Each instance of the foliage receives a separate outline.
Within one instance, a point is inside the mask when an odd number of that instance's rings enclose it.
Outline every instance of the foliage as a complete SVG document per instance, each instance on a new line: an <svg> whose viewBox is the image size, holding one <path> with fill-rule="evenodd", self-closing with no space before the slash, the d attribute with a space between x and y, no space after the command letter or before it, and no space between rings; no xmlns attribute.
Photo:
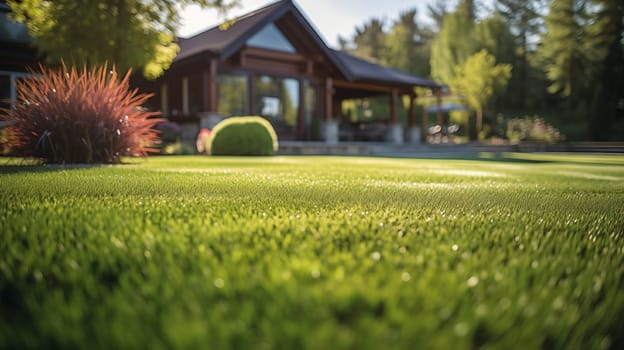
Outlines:
<svg viewBox="0 0 624 350"><path fill-rule="evenodd" d="M430 49L429 43L433 34L427 29L419 25L417 19L417 11L413 9L400 14L399 18L394 24L390 32L386 38L387 56L384 63L392 67L420 76L426 77L430 75L429 63Z"/></svg>
<svg viewBox="0 0 624 350"><path fill-rule="evenodd" d="M96 66L106 63L113 63L122 71L132 68L141 69L146 77L155 78L161 75L169 66L180 49L176 43L176 31L180 24L180 8L191 3L196 3L205 7L215 6L223 10L231 7L233 3L222 0L155 0L151 1L131 0L108 1L104 0L77 1L73 0L9 0L15 19L26 24L30 33L35 39L35 44L46 56L50 63L64 61L77 66L85 65Z"/></svg>
<svg viewBox="0 0 624 350"><path fill-rule="evenodd" d="M588 34L593 43L591 47L591 59L597 73L593 75L592 86L593 93L592 100L592 108L589 129L589 137L594 140L615 140L624 141L624 106L621 101L624 101L624 43L622 39L624 35L624 3L617 0L599 0L597 4L597 9L593 14L594 21L587 27ZM619 117L620 130L616 129Z"/></svg>
<svg viewBox="0 0 624 350"><path fill-rule="evenodd" d="M275 131L270 123L265 118L254 116L248 117L234 117L225 119L216 125L212 131L210 141L210 151L212 155L273 155L278 149L278 140Z"/></svg>
<svg viewBox="0 0 624 350"><path fill-rule="evenodd" d="M445 84L449 84L453 81L455 72L455 67L464 63L467 58L475 52L475 47L473 35L475 23L474 18L465 11L458 11L450 13L444 18L442 26L432 44L430 62L431 70L431 74L433 78Z"/></svg>
<svg viewBox="0 0 624 350"><path fill-rule="evenodd" d="M621 289L624 272L624 215L624 160L617 156L509 155L501 161L425 160L346 157L276 157L270 158L158 157L130 166L69 169L25 166L0 166L0 348L84 348L88 349L179 348L382 349L458 349L623 348L624 300Z"/></svg>
<svg viewBox="0 0 624 350"><path fill-rule="evenodd" d="M514 92L509 94L509 99L515 107L526 108L530 103L535 104L535 101L540 99L531 95L535 94L536 79L532 77L532 73L535 68L530 63L530 57L534 55L536 41L532 39L537 37L543 25L543 21L540 11L545 5L545 0L497 0L495 3L497 13L504 17L514 38L513 42L515 47L514 74L509 84L510 90ZM538 95L542 93L542 91L538 91Z"/></svg>
<svg viewBox="0 0 624 350"><path fill-rule="evenodd" d="M541 39L540 54L545 63L547 77L552 83L549 88L550 93L560 93L564 96L572 96L576 97L581 84L589 78L583 74L588 71L586 49L583 44L586 38L582 29L585 18L585 1L575 0L554 0L551 4L549 13L545 18L546 30Z"/></svg>
<svg viewBox="0 0 624 350"><path fill-rule="evenodd" d="M507 127L506 136L511 142L528 141L534 141L549 144L554 144L564 139L564 137L557 128L547 123L541 118L537 116L530 117L526 116L521 118L514 118L507 121Z"/></svg>
<svg viewBox="0 0 624 350"><path fill-rule="evenodd" d="M447 6L447 0L435 0L437 1L427 4L427 17L433 20L435 24L435 32L439 32L442 27L443 22L448 13Z"/></svg>
<svg viewBox="0 0 624 350"><path fill-rule="evenodd" d="M40 67L40 72L34 77L17 81L17 100L13 108L3 109L0 119L8 121L9 144L15 156L42 158L49 163L119 163L122 156L146 156L158 142L158 134L153 128L160 119L150 118L160 113L144 111L140 106L151 96L129 89L130 71L120 81L114 66L111 70L105 65L88 71L86 67L80 71L63 65L58 69Z"/></svg>
<svg viewBox="0 0 624 350"><path fill-rule="evenodd" d="M455 77L451 84L452 89L463 95L467 101L476 111L477 116L476 127L477 131L481 131L484 108L487 102L495 93L506 85L511 75L511 65L507 64L496 64L496 59L485 50L481 51L471 56L461 65L455 68Z"/></svg>
<svg viewBox="0 0 624 350"><path fill-rule="evenodd" d="M10 155L10 149L8 144L9 140L8 131L4 126L5 125L0 125L0 156Z"/></svg>
<svg viewBox="0 0 624 350"><path fill-rule="evenodd" d="M384 21L377 18L372 18L360 27L356 27L353 39L354 48L349 52L352 54L370 61L381 63L386 56L386 40L387 34L384 30Z"/></svg>
<svg viewBox="0 0 624 350"><path fill-rule="evenodd" d="M494 107L492 112L520 115L529 113L554 114L567 125L559 124L570 138L600 140L623 140L624 110L620 101L624 100L624 21L624 3L620 0L497 0L488 2L468 0L451 1L438 0L427 5L427 16L435 23L425 25L409 18L411 11L406 12L382 35L384 44L376 46L375 52L386 50L376 58L378 62L419 75L425 75L429 70L433 80L450 86L454 79L455 67L464 64L468 57L485 48L498 62L512 64L514 73L503 92L490 101L488 108ZM367 58L371 49L363 39L358 46L343 39L340 46L353 54ZM375 27L378 32L385 30L383 25ZM570 129L579 129L577 138ZM374 28L369 22L363 28ZM358 33L373 33L362 29ZM429 60L429 67L423 62Z"/></svg>

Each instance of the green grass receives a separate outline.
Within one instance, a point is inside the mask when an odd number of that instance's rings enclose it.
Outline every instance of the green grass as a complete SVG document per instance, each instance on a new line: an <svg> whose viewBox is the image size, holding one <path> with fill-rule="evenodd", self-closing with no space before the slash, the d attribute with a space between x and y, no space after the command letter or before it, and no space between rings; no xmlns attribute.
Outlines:
<svg viewBox="0 0 624 350"><path fill-rule="evenodd" d="M0 287L0 348L237 348L319 348L527 349L550 348L606 349L624 348L624 156L548 156L512 154L483 160L414 160L344 157L214 158L204 157L157 157L133 164L69 169L0 160Z"/></svg>

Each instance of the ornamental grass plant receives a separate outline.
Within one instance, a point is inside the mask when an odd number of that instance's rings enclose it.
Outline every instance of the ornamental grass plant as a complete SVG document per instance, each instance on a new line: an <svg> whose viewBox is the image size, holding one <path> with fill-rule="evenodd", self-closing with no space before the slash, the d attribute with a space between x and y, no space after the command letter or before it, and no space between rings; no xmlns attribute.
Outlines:
<svg viewBox="0 0 624 350"><path fill-rule="evenodd" d="M88 70L85 66L81 70L63 64L57 68L40 67L40 72L33 71L33 77L16 82L17 99L13 107L0 109L0 120L7 122L7 144L12 155L23 157L34 157L48 163L119 163L122 156L146 156L159 141L158 132L152 127L161 120L155 117L160 113L147 111L140 106L151 96L129 88L130 70L121 78L113 65L112 69L106 65Z"/></svg>

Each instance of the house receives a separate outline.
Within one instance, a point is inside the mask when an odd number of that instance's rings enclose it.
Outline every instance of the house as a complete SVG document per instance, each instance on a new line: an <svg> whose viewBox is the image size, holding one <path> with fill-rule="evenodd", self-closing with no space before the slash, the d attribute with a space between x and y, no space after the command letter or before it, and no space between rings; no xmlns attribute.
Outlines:
<svg viewBox="0 0 624 350"><path fill-rule="evenodd" d="M14 101L16 98L16 88L15 84L18 79L26 77L30 75L27 71L29 67L35 67L38 62L38 56L36 48L32 44L32 39L29 35L26 27L24 24L12 22L9 17L11 13L11 9L5 0L0 0L0 106L7 106L8 101Z"/></svg>
<svg viewBox="0 0 624 350"><path fill-rule="evenodd" d="M136 78L133 84L143 91L155 93L150 103L152 108L161 110L164 116L181 124L191 137L202 127L211 127L223 117L246 115L260 115L271 122L281 140L317 140L321 138L330 143L338 142L343 125L342 101L387 95L389 103L388 115L383 124L387 142L403 143L405 134L412 141L420 140L420 129L416 127L414 107L415 87L438 89L439 85L431 81L366 61L328 47L292 0L280 0L229 22L186 39L179 39L180 51L167 72L154 82ZM409 97L406 119L408 130L397 119L398 102L404 96Z"/></svg>

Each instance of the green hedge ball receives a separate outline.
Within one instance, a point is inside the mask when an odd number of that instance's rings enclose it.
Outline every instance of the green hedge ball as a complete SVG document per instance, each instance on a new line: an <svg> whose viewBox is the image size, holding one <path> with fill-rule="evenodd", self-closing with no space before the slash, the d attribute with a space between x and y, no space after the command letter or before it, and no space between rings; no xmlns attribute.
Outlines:
<svg viewBox="0 0 624 350"><path fill-rule="evenodd" d="M245 117L234 117L225 119L216 125L212 131L210 142L210 153L213 155L254 155L261 156L274 155L277 151L279 146L277 136L273 127L266 119L258 116L247 116Z"/></svg>

